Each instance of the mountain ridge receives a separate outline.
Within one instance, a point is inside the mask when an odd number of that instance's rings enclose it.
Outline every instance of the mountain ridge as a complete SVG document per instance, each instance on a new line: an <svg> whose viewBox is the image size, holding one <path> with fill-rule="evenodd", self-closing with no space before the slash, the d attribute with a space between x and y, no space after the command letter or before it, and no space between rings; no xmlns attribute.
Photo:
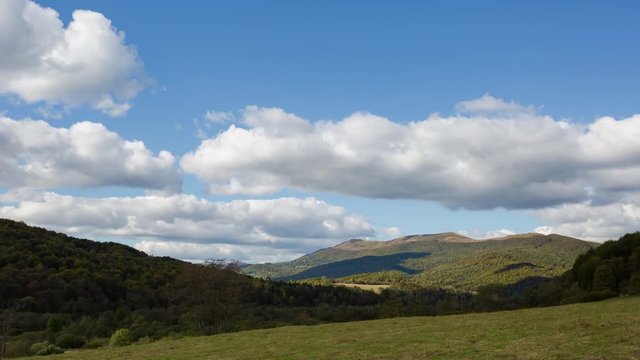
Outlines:
<svg viewBox="0 0 640 360"><path fill-rule="evenodd" d="M455 233L446 233L409 235L385 241L352 239L328 248L321 249L288 262L279 263L255 264L244 267L243 271L250 275L285 280L300 280L312 277L327 277L333 279L356 276L389 271L399 271L420 285L449 287L470 289L493 282L502 283L515 282L527 276L538 276L549 277L557 275L569 269L575 257L598 244L557 234L524 233L479 240ZM410 254L424 254L421 258Z"/></svg>
<svg viewBox="0 0 640 360"><path fill-rule="evenodd" d="M341 249L350 250L354 249L358 250L364 248L381 248L409 242L428 241L457 242L467 242L480 241L482 240L477 240L452 232L444 232L444 233L408 235L393 239L385 240L351 239L331 247Z"/></svg>

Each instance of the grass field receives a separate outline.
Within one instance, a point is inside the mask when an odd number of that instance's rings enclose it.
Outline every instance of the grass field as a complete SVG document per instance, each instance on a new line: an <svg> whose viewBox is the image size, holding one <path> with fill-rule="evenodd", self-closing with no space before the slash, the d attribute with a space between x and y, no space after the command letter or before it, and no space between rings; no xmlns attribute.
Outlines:
<svg viewBox="0 0 640 360"><path fill-rule="evenodd" d="M372 285L366 284L346 283L336 283L333 285L342 286L353 288L358 288L363 290L372 291L378 293L379 293L383 290L389 287L389 285Z"/></svg>
<svg viewBox="0 0 640 360"><path fill-rule="evenodd" d="M79 359L299 359L556 359L640 359L640 297L626 297L591 303L504 312L432 317L399 318L314 326L295 326L176 340L164 340L153 343L119 348L81 351L59 355L52 358Z"/></svg>

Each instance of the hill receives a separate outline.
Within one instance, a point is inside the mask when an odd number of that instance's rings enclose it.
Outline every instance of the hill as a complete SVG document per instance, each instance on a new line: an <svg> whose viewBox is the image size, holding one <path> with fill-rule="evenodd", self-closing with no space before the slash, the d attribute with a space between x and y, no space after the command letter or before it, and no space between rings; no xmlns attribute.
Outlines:
<svg viewBox="0 0 640 360"><path fill-rule="evenodd" d="M413 317L311 326L296 326L176 340L162 340L154 343L107 349L72 352L51 359L140 359L144 358L165 359L203 358L212 359L390 359L495 359L499 358L518 359L632 359L640 357L640 297L626 297L592 303L502 312L457 315L438 317Z"/></svg>
<svg viewBox="0 0 640 360"><path fill-rule="evenodd" d="M40 352L38 346L69 349L104 345L117 329L128 328L132 340L145 339L150 340L172 335L198 334L202 335L290 324L302 324L369 319L379 317L379 305L384 299L372 292L342 287L293 284L255 279L237 272L233 264L214 262L198 265L166 257L154 257L122 244L86 240L0 218L0 358Z"/></svg>
<svg viewBox="0 0 640 360"><path fill-rule="evenodd" d="M467 290L494 283L505 284L516 282L531 276L546 277L556 276L568 270L577 256L585 252L597 244L555 234L547 235L532 233L485 240L475 240L453 233L407 236L388 241L350 240L333 247L320 250L286 263L248 265L242 269L245 273L255 276L286 280L297 280L321 277L328 277L342 282L387 283L403 279L422 286L448 287Z"/></svg>
<svg viewBox="0 0 640 360"><path fill-rule="evenodd" d="M186 263L167 257L151 257L140 251L125 245L108 242L98 242L70 237L63 234L9 220L0 219L0 301L5 307L18 301L22 310L43 313L57 313L61 312L80 315L108 310L115 310L121 302L129 303L134 307L151 307L162 306L167 301L162 298L161 290L174 279Z"/></svg>

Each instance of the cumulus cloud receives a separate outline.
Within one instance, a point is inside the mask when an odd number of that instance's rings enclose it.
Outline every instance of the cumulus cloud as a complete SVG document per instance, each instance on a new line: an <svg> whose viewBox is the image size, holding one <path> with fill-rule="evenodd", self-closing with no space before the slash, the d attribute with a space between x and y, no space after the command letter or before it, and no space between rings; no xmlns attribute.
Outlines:
<svg viewBox="0 0 640 360"><path fill-rule="evenodd" d="M108 186L124 186L172 192L180 191L181 185L181 174L176 167L174 155L166 151L161 151L156 155L146 148L143 142L125 140L99 123L87 122L77 123L68 128L56 128L43 121L29 120L15 120L0 116L0 186L13 187L49 188L78 186L83 187Z"/></svg>
<svg viewBox="0 0 640 360"><path fill-rule="evenodd" d="M0 94L14 95L28 103L42 102L67 106L89 105L111 116L122 116L132 107L130 102L142 89L147 82L142 63L133 47L125 43L124 33L116 30L105 16L96 12L84 10L74 10L71 22L65 27L55 10L42 7L30 0L2 0L0 4L0 75Z"/></svg>
<svg viewBox="0 0 640 360"><path fill-rule="evenodd" d="M636 194L632 197L617 202L597 205L589 201L573 204L565 204L536 211L534 214L550 224L536 229L537 232L546 233L556 233L588 240L599 241L614 240L626 233L640 231L640 195Z"/></svg>
<svg viewBox="0 0 640 360"><path fill-rule="evenodd" d="M57 230L65 233L93 238L108 238L131 239L137 241L137 248L159 255L169 255L192 259L204 259L214 257L231 257L246 261L292 258L301 254L335 244L347 238L370 236L375 232L367 220L340 207L331 205L313 198L281 198L269 200L236 200L228 202L213 202L190 195L178 194L168 196L150 195L135 197L118 197L96 198L67 196L49 192L17 192L4 193L0 199L5 205L0 208L0 217L15 219ZM200 257L195 257L201 250Z"/></svg>
<svg viewBox="0 0 640 360"><path fill-rule="evenodd" d="M448 116L433 115L424 120L407 123L398 123L376 115L358 112L342 120L311 122L281 109L250 106L245 109L239 126L231 125L224 131L202 142L195 151L185 154L181 160L182 169L208 182L210 192L218 194L269 194L285 188L335 192L374 198L417 199L436 201L450 208L484 209L497 207L512 208L541 208L564 203L576 203L595 197L605 202L617 200L627 189L634 189L640 178L640 115L620 120L604 117L588 125L568 122L537 114L529 108L484 95L477 103L472 101L459 107L475 114ZM494 111L490 116L475 113L482 109Z"/></svg>
<svg viewBox="0 0 640 360"><path fill-rule="evenodd" d="M235 118L232 112L225 112L207 111L204 115L204 120L202 123L196 118L193 119L193 123L195 127L195 135L197 139L203 140L209 137L209 131L216 125L220 125L229 122L233 121Z"/></svg>
<svg viewBox="0 0 640 360"><path fill-rule="evenodd" d="M304 252L298 253L289 249L276 249L268 247L224 244L205 244L163 241L154 241L144 240L135 244L135 248L149 254L156 256L168 256L181 259L198 262L210 259L233 259L251 263L282 262L303 256Z"/></svg>

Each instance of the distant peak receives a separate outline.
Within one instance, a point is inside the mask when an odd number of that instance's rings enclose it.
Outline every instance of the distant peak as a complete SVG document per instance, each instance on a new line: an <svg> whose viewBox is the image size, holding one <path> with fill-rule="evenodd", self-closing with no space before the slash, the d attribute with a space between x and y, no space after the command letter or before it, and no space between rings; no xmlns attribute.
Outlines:
<svg viewBox="0 0 640 360"><path fill-rule="evenodd" d="M423 242L460 243L470 243L484 241L498 241L540 238L546 238L555 240L566 237L554 234L543 234L535 232L516 234L480 240L475 239L453 232L442 232L444 233L407 235L398 238L386 241L359 239L351 239L341 243L333 247L335 249L350 251L370 250L394 246L408 243Z"/></svg>
<svg viewBox="0 0 640 360"><path fill-rule="evenodd" d="M403 243L428 241L441 242L472 242L477 241L465 236L452 232L443 232L445 233L427 234L421 234L409 235L386 241L355 239L351 239L334 246L335 249L354 251L370 249L375 249L397 245Z"/></svg>

